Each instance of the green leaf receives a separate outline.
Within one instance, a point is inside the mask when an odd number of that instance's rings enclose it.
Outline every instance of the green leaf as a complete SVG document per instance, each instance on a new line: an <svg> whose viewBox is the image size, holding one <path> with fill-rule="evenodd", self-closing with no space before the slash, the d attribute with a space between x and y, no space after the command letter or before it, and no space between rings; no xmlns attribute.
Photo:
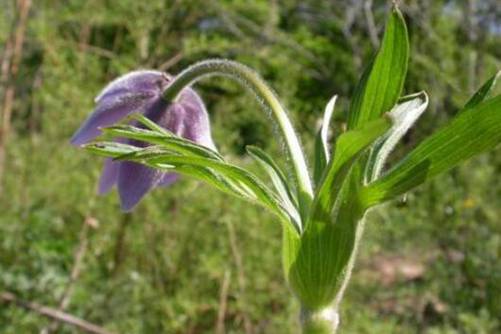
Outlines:
<svg viewBox="0 0 501 334"><path fill-rule="evenodd" d="M225 177L215 172L209 168L194 166L178 166L173 168L173 171L184 175L189 176L209 184L221 191L247 201L251 200L252 202L256 198L244 188L240 187L240 185Z"/></svg>
<svg viewBox="0 0 501 334"><path fill-rule="evenodd" d="M361 195L369 206L377 204L401 195L437 175L476 155L495 148L501 141L501 96L497 96L465 110L459 114L447 125L426 139L413 150L398 164L380 179L364 188Z"/></svg>
<svg viewBox="0 0 501 334"><path fill-rule="evenodd" d="M170 150L184 154L196 156L200 156L217 160L224 161L223 157L216 152L210 149L189 140L175 135L165 131L158 132L139 128L129 125L119 125L108 127L103 129L104 134L108 135L140 141L151 144L155 144Z"/></svg>
<svg viewBox="0 0 501 334"><path fill-rule="evenodd" d="M143 163L154 168L167 169L183 167L187 166L208 168L223 176L243 189L248 193L253 195L255 201L260 204L266 207L279 216L284 221L290 222L289 217L279 201L275 198L274 193L255 176L246 170L231 164L202 157L197 157L173 155L167 151L165 152L149 152L143 155L137 152L118 158Z"/></svg>
<svg viewBox="0 0 501 334"><path fill-rule="evenodd" d="M325 168L330 159L329 152L328 140L329 130L330 123L334 109L337 98L337 95L334 95L327 104L324 113L322 122L321 127L317 134L315 142L315 150L314 173L314 181L316 186L318 186L322 176Z"/></svg>
<svg viewBox="0 0 501 334"><path fill-rule="evenodd" d="M102 156L114 158L121 156L125 154L130 154L134 152L141 151L141 148L132 145L115 142L108 141L103 141L101 142L94 142L87 144L83 145L82 147L92 153Z"/></svg>
<svg viewBox="0 0 501 334"><path fill-rule="evenodd" d="M274 193L267 188L256 176L241 168L222 161L205 157L189 156L183 156L161 146L149 146L143 148L121 143L104 141L102 142L96 142L84 145L84 148L94 153L102 156L109 157L119 160L135 161L154 168L177 172L197 178L208 182L223 191L239 197L245 197L247 200L255 202L264 206L280 217L283 222L290 222L289 214L279 201L275 198Z"/></svg>
<svg viewBox="0 0 501 334"><path fill-rule="evenodd" d="M300 230L301 230L301 219L298 212L298 208L297 199L293 196L294 192L289 187L287 179L281 169L267 153L255 146L247 146L246 150L268 174L285 208Z"/></svg>
<svg viewBox="0 0 501 334"><path fill-rule="evenodd" d="M331 214L339 194L341 193L342 186L348 175L353 165L361 153L372 144L375 140L386 132L391 126L391 122L389 117L384 117L368 123L359 129L346 132L339 137L335 145L335 153L334 158L330 161L323 178L312 205L311 212L308 222L325 222L331 220Z"/></svg>
<svg viewBox="0 0 501 334"><path fill-rule="evenodd" d="M391 110L397 101L401 94L406 75L409 55L409 45L406 25L403 16L397 7L394 7L387 22L386 29L381 46L373 61L364 73L355 91L350 110L348 121L348 129L354 129L359 127L371 120L376 119L382 114Z"/></svg>
<svg viewBox="0 0 501 334"><path fill-rule="evenodd" d="M143 125L150 130L163 134L168 135L173 135L171 132L157 124L142 114L140 113L133 113L127 118L130 119L135 120L139 122L139 123Z"/></svg>
<svg viewBox="0 0 501 334"><path fill-rule="evenodd" d="M482 86L470 99L465 105L463 110L465 110L474 107L483 101L487 98L488 98L493 89L494 89L498 79L501 75L501 71L498 71L497 73L485 82Z"/></svg>
<svg viewBox="0 0 501 334"><path fill-rule="evenodd" d="M316 310L331 306L333 302L342 292L345 275L349 274L348 267L361 232L360 220L365 210L359 206L357 192L343 191L344 197L334 221L329 221L309 225L305 232L301 235L300 239L288 230L284 230L284 265L289 284L304 306L311 310ZM349 179L351 181L355 181L354 177Z"/></svg>
<svg viewBox="0 0 501 334"><path fill-rule="evenodd" d="M375 180L380 174L389 155L401 139L427 108L429 100L427 95L424 91L420 93L409 95L400 99L398 104L388 113L393 122L393 126L387 134L376 142L370 156L368 163L367 179L371 181Z"/></svg>

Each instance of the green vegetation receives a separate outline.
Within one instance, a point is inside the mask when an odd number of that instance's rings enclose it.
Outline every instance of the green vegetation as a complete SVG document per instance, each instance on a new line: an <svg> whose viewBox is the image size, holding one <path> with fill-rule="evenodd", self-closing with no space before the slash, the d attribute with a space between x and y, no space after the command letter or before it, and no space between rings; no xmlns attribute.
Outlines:
<svg viewBox="0 0 501 334"><path fill-rule="evenodd" d="M245 2L152 1L139 3L132 1L75 1L68 5L54 5L53 0L32 3L19 67L2 84L2 94L15 87L15 95L6 150L0 207L0 291L10 291L21 299L57 308L64 296L69 296L65 311L114 332L221 333L294 333L297 329L297 306L284 282L280 262L281 231L272 216L248 204L232 200L209 187L188 178L148 196L132 214L119 213L116 196L95 197L95 187L100 168L93 157L68 145L70 136L93 107L92 99L109 79L136 68L162 68L174 73L197 60L214 56L234 59L256 68L274 87L292 111L305 147L311 152L323 108L333 94L340 95L333 122L336 134L341 131L358 76L362 73L361 61L369 57L378 39L371 22L383 22L388 8L383 1L373 4L375 20L359 0L339 7L325 1ZM341 311L344 333L494 333L501 330L501 264L500 185L497 179L501 162L496 152L481 156L406 195L404 199L371 212L358 266ZM409 1L402 8L408 19L411 36L411 60L404 92L411 93L425 87L433 94L429 109L394 157L402 156L434 128L445 123L476 89L500 67L499 28L496 24L495 1L449 1ZM281 149L268 139L275 134L251 97L227 79L197 84L208 105L217 144L226 159L261 174L260 167L245 154L246 144L257 144L271 152ZM0 301L0 327L4 333L34 332L50 327L52 322L33 312ZM0 40L5 55L22 19L10 2L2 14ZM74 326L62 325L55 332L75 332ZM83 255L80 269L73 264ZM71 273L78 277L71 283Z"/></svg>

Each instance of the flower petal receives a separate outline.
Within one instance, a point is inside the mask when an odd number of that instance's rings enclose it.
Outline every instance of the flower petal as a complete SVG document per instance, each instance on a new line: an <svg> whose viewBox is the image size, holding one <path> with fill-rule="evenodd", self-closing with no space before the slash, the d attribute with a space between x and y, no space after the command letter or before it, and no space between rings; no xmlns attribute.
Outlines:
<svg viewBox="0 0 501 334"><path fill-rule="evenodd" d="M157 96L161 93L170 80L167 74L158 71L148 70L137 70L121 76L107 85L95 99L95 102L98 103L104 99L124 94L131 93L157 92Z"/></svg>
<svg viewBox="0 0 501 334"><path fill-rule="evenodd" d="M158 186L169 186L175 182L179 179L179 175L176 173L165 173L158 184Z"/></svg>
<svg viewBox="0 0 501 334"><path fill-rule="evenodd" d="M161 98L161 93L167 85L169 81L169 77L164 73L156 71L146 71L135 71L122 76L107 85L95 100L97 104L95 111L89 117L75 134L70 142L75 145L81 145L97 137L101 132L98 128L112 125L131 113L136 112L140 112L144 113L153 103Z"/></svg>
<svg viewBox="0 0 501 334"><path fill-rule="evenodd" d="M183 120L184 124L184 132L180 135L206 147L216 150L214 143L211 136L209 117L204 104L198 94L193 90L188 88L184 90L179 100L179 102L185 110Z"/></svg>
<svg viewBox="0 0 501 334"><path fill-rule="evenodd" d="M154 103L153 94L139 93L134 94L130 93L130 94L123 95L103 100L98 104L95 110L87 119L74 135L71 140L72 145L78 145L85 144L101 134L101 130L99 128L113 125L128 115L134 112L144 112Z"/></svg>
<svg viewBox="0 0 501 334"><path fill-rule="evenodd" d="M110 191L113 186L117 183L118 177L119 167L122 162L113 161L111 158L107 158L104 163L103 171L100 178L98 192L100 194L104 194Z"/></svg>
<svg viewBox="0 0 501 334"><path fill-rule="evenodd" d="M158 185L161 181L165 173L134 162L124 161L120 163L118 178L118 189L120 197L122 209L127 212L132 210L133 208L149 190Z"/></svg>

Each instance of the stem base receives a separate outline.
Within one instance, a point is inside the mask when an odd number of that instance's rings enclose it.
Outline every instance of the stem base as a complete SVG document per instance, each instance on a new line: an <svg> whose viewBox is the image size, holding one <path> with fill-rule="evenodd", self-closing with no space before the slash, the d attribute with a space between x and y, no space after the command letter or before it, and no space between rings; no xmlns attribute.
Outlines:
<svg viewBox="0 0 501 334"><path fill-rule="evenodd" d="M302 310L301 315L301 322L303 330L303 334L335 334L339 324L339 315L336 309L329 307L324 309L316 311Z"/></svg>

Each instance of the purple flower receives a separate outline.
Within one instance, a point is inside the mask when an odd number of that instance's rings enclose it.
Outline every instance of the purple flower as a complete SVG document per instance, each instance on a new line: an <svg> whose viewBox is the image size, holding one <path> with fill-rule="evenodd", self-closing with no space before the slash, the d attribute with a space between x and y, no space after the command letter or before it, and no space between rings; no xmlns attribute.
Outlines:
<svg viewBox="0 0 501 334"><path fill-rule="evenodd" d="M75 145L81 145L91 141L101 134L100 128L113 125L131 113L141 113L161 126L178 135L215 150L211 136L208 115L201 99L192 89L187 88L182 91L175 102L167 102L161 95L172 79L166 74L161 72L141 70L132 72L118 78L106 86L102 92L95 98L96 106L94 111L81 126L71 139L71 143ZM129 212L149 190L157 186L169 185L177 179L177 173L165 173L134 162L118 162L106 158L98 189L100 194L106 193L117 183L122 209ZM128 140L126 142L137 146L144 144Z"/></svg>

